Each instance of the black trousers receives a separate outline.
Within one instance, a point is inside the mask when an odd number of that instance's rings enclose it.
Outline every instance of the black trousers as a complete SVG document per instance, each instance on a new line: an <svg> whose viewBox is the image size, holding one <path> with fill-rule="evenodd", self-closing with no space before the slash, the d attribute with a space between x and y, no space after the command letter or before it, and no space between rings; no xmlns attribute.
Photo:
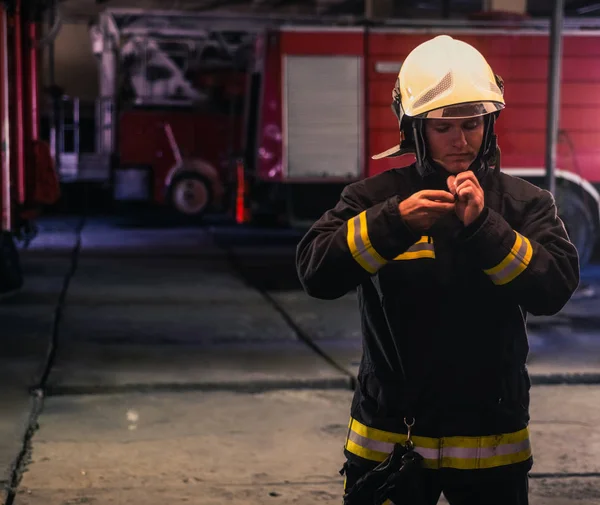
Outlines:
<svg viewBox="0 0 600 505"><path fill-rule="evenodd" d="M421 498L420 503L415 503L400 492L389 498L394 505L436 505L442 493L451 505L528 505L528 472L531 468L531 460L524 463L489 469L467 470L444 469L438 470L422 469L418 471L414 484L418 490ZM347 490L369 469L364 466L348 462L345 473Z"/></svg>

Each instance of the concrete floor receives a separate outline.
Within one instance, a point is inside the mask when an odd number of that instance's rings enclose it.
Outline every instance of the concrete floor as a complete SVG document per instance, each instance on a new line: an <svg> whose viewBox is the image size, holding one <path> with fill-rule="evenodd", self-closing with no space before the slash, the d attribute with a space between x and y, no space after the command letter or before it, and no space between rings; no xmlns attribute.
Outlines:
<svg viewBox="0 0 600 505"><path fill-rule="evenodd" d="M351 382L361 353L358 317L354 295L328 302L310 299L300 291L293 267L294 234L243 232L223 227L213 230L186 228L155 229L115 220L91 219L83 231L75 272L69 285L61 317L56 353L36 431L27 455L30 459L16 493L15 504L128 503L156 504L167 502L261 504L272 500L284 504L340 503L342 450L348 420ZM28 391L40 378L52 333L52 321L75 244L75 221L48 221L23 258L28 281L24 291L0 303L0 315L6 335L2 341L2 409L0 413L0 461L6 489L36 397ZM532 392L532 428L536 465L531 483L533 504L600 504L600 385L537 385ZM532 319L530 368L535 385L567 377L591 380L600 377L600 325L595 325L600 303L593 295L574 301L557 317ZM241 277L214 238L230 248L243 271ZM586 282L600 285L597 267L590 267ZM302 341L302 335L309 335L326 358ZM264 294L248 284L247 279L267 290ZM290 316L296 331L282 315L280 309Z"/></svg>
<svg viewBox="0 0 600 505"><path fill-rule="evenodd" d="M346 432L351 392L337 390L277 390L251 394L226 392L140 393L52 397L47 400L34 441L32 461L19 489L16 503L20 505L60 505L67 503L159 504L184 502L207 505L227 502L257 505L270 501L286 504L339 504L343 478L337 473L343 462L342 447ZM533 394L531 433L536 460L533 474L564 474L563 478L532 478L531 504L592 505L600 501L600 394L599 386L538 386ZM568 477L586 473L597 475L593 477Z"/></svg>

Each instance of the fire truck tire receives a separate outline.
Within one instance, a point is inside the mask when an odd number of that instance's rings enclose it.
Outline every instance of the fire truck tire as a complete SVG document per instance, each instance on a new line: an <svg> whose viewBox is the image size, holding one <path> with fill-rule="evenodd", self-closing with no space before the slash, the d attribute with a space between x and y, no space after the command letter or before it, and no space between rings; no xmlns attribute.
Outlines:
<svg viewBox="0 0 600 505"><path fill-rule="evenodd" d="M557 188L556 198L559 216L563 221L570 238L578 250L581 266L587 265L593 253L596 242L596 224L593 218L590 208L587 206L579 192L567 187Z"/></svg>
<svg viewBox="0 0 600 505"><path fill-rule="evenodd" d="M5 294L20 289L23 283L23 277L17 249L15 245L13 237L10 233L2 232L0 235L0 294Z"/></svg>
<svg viewBox="0 0 600 505"><path fill-rule="evenodd" d="M202 217L210 206L213 199L213 192L211 184L208 178L196 172L182 172L174 176L168 190L167 199L170 206L180 215L189 217L198 218Z"/></svg>

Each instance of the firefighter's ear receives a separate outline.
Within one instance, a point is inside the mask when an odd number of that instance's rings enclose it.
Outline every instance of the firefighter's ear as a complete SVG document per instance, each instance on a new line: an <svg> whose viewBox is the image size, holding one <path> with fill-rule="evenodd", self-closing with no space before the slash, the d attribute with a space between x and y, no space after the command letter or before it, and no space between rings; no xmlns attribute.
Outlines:
<svg viewBox="0 0 600 505"><path fill-rule="evenodd" d="M502 94L503 96L504 94L505 85L504 87L504 81L500 75L496 74L494 74L495 79L496 83L500 90Z"/></svg>

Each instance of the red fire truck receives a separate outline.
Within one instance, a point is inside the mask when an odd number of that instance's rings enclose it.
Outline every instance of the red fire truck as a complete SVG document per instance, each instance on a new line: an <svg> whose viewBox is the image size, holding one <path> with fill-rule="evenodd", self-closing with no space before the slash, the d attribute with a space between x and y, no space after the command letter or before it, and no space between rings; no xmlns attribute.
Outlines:
<svg viewBox="0 0 600 505"><path fill-rule="evenodd" d="M49 132L62 183L98 183L109 187L114 199L121 201L147 201L160 205L167 204L182 214L200 217L208 209L217 210L229 208L227 189L235 186L235 171L230 170L231 160L239 148L248 56L253 47L254 33L265 24L258 21L173 10L166 11L125 8L110 8L102 11L90 28L92 47L98 66L99 96L91 108L76 97L62 96L63 119L59 131Z"/></svg>
<svg viewBox="0 0 600 505"><path fill-rule="evenodd" d="M0 195L2 214L0 237L0 294L13 291L21 287L23 281L15 239L30 239L33 228L32 221L40 212L44 205L50 205L56 202L59 196L59 186L48 144L39 139L38 88L38 75L40 44L40 25L38 21L42 5L35 2L22 2L17 0L9 3L9 8L0 2L0 124L2 137Z"/></svg>
<svg viewBox="0 0 600 505"><path fill-rule="evenodd" d="M390 109L391 91L404 57L418 44L436 35L445 33L470 43L484 53L494 70L505 79L507 105L497 124L503 171L543 186L545 173L546 102L549 62L549 25L543 22L460 22L405 21L376 26L331 26L283 24L258 36L247 101L242 176L239 180L237 208L238 221L250 220L265 214L284 216L291 223L313 220L336 201L344 185L394 167L408 165L413 159L372 160L371 156L397 144L399 139L397 122ZM563 42L560 124L557 148L556 197L560 212L573 239L579 248L583 264L589 259L599 234L600 173L600 23L566 21Z"/></svg>
<svg viewBox="0 0 600 505"><path fill-rule="evenodd" d="M293 225L311 222L336 201L344 185L398 165L410 164L411 159L371 160L371 156L398 143L398 126L390 109L391 91L404 56L419 43L443 32L466 41L481 50L505 81L507 106L496 125L502 152L502 169L539 185L544 185L547 94L549 61L549 24L541 21L473 21L393 20L377 24L345 19L281 19L108 8L95 25L94 51L99 63L100 93L96 109L96 139L94 152L60 153L61 179L109 181L116 199L139 199L169 204L183 214L200 216L210 207L235 215L238 222L275 221ZM600 119L600 22L565 20L556 195L560 211L585 263L591 254L600 230Z"/></svg>

